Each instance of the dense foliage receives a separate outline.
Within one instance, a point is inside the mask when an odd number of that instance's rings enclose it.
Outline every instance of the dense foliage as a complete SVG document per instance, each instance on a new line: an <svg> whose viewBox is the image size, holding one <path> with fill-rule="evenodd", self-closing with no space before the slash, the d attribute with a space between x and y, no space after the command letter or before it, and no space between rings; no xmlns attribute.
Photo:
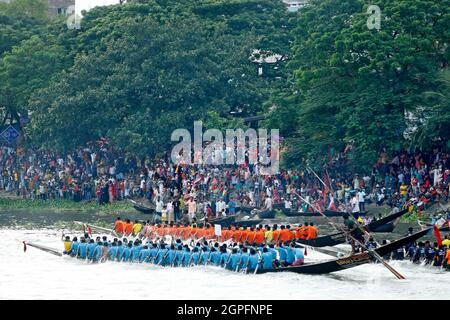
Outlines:
<svg viewBox="0 0 450 320"><path fill-rule="evenodd" d="M279 129L286 142L285 165L293 166L307 162L319 166L346 148L346 156L357 170L373 163L382 149L392 152L406 146L415 145L427 148L437 144L446 145L450 134L448 44L450 36L450 0L380 0L381 28L370 30L367 26L369 0L313 0L296 14L289 13L280 0L135 0L123 5L96 8L85 14L80 29L67 29L64 19L47 20L43 0L14 0L12 5L0 5L0 112L31 113L31 122L26 129L29 142L37 146L68 149L107 135L118 147L140 154L155 154L169 147L171 131L179 127L192 129L194 120L204 120L207 127L234 127L243 123L232 115L269 114L265 125ZM275 54L282 58L271 64L260 62ZM264 74L257 75L260 66Z"/></svg>

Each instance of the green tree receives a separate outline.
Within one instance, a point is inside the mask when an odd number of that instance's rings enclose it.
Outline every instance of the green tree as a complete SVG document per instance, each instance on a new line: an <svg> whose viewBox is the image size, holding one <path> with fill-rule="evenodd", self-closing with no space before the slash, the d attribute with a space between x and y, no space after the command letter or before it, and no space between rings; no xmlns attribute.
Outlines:
<svg viewBox="0 0 450 320"><path fill-rule="evenodd" d="M432 90L439 85L435 79L440 69L448 67L449 11L449 1L432 2L421 0L395 1L377 1L382 13L381 30L370 30L367 26L367 2L360 0L338 2L329 0L313 1L300 13L295 34L294 57L291 64L304 98L298 106L300 114L294 141L290 146L290 151L298 159L308 159L316 164L325 163L329 158L329 150L340 150L349 145L353 146L348 155L356 169L363 169L372 164L383 147L392 152L405 144L404 134L407 127L407 113L419 110L425 105L424 92Z"/></svg>
<svg viewBox="0 0 450 320"><path fill-rule="evenodd" d="M82 22L80 30L66 30L64 36L57 37L72 57L76 56L73 66L61 73L57 80L32 95L29 106L34 113L27 131L34 143L63 149L73 147L102 136L109 136L116 145L140 154L155 154L170 146L170 134L176 128L192 128L194 120L205 120L208 126L214 123L234 125L229 113L234 110L243 110L243 114L257 114L273 90L271 85L278 81L275 76L257 76L257 67L250 58L255 49L273 52L289 47L289 33L278 20L279 16L286 20L288 14L282 3L268 0L258 2L245 0L234 1L238 4L252 4L229 12L225 1L176 1L135 1L126 5L96 8L87 13ZM249 17L250 25L237 28L231 21L241 17ZM272 13L262 9L276 8ZM204 11L196 11L201 6Z"/></svg>

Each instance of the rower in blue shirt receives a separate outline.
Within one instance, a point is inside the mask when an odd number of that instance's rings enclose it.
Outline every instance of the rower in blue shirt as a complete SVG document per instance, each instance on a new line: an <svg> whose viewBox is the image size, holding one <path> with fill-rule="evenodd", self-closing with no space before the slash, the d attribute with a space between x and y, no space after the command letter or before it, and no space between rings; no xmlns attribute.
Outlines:
<svg viewBox="0 0 450 320"><path fill-rule="evenodd" d="M79 243L77 237L74 237L72 241L71 246L70 254L72 257L76 256L80 242Z"/></svg>
<svg viewBox="0 0 450 320"><path fill-rule="evenodd" d="M167 261L167 265L172 266L173 266L176 258L176 252L175 245L172 244L170 247L168 254Z"/></svg>
<svg viewBox="0 0 450 320"><path fill-rule="evenodd" d="M191 251L189 247L185 246L185 248L183 256L183 266L186 267L190 266L191 260Z"/></svg>
<svg viewBox="0 0 450 320"><path fill-rule="evenodd" d="M95 249L97 245L94 241L94 239L90 239L90 241L88 245L87 246L87 256L88 260L92 260L93 258Z"/></svg>
<svg viewBox="0 0 450 320"><path fill-rule="evenodd" d="M222 246L220 250L221 253L220 258L220 266L226 267L229 261L230 255L231 254L227 253L227 250L225 246Z"/></svg>
<svg viewBox="0 0 450 320"><path fill-rule="evenodd" d="M242 252L240 256L240 260L237 265L235 270L237 271L241 268L242 269L246 269L247 267L249 256L248 251L248 247L247 249L246 247L242 249Z"/></svg>
<svg viewBox="0 0 450 320"><path fill-rule="evenodd" d="M129 262L131 257L131 253L132 243L130 242L126 245L128 246L124 246L124 248L122 256L122 261L125 262Z"/></svg>
<svg viewBox="0 0 450 320"><path fill-rule="evenodd" d="M206 265L207 265L210 256L210 252L207 247L202 247L202 252L200 256L200 260L199 264Z"/></svg>
<svg viewBox="0 0 450 320"><path fill-rule="evenodd" d="M150 255L150 250L149 250L147 245L145 245L139 253L139 262L141 263L146 262Z"/></svg>
<svg viewBox="0 0 450 320"><path fill-rule="evenodd" d="M113 261L117 260L116 259L118 248L116 243L114 241L109 248L108 251L108 260Z"/></svg>
<svg viewBox="0 0 450 320"><path fill-rule="evenodd" d="M216 248L212 248L211 250L211 254L209 260L213 265L218 266L220 265L221 258L221 254L220 253Z"/></svg>
<svg viewBox="0 0 450 320"><path fill-rule="evenodd" d="M237 248L233 248L229 263L226 267L227 269L235 271L237 267L240 259L240 255L238 252Z"/></svg>
<svg viewBox="0 0 450 320"><path fill-rule="evenodd" d="M178 266L182 266L183 264L184 254L184 250L182 246L180 245L179 244L178 249L175 255L175 261L174 265Z"/></svg>
<svg viewBox="0 0 450 320"><path fill-rule="evenodd" d="M157 254L159 250L159 249L156 243L153 243L151 246L150 252L149 253L149 257L147 261L147 262L151 263L152 262L156 259Z"/></svg>
<svg viewBox="0 0 450 320"><path fill-rule="evenodd" d="M138 241L137 243L136 241L131 249L131 262L137 262L139 261L139 257L140 247Z"/></svg>
<svg viewBox="0 0 450 320"><path fill-rule="evenodd" d="M77 258L82 259L86 259L87 255L87 244L84 238L81 238L81 242L78 247L77 254Z"/></svg>
<svg viewBox="0 0 450 320"><path fill-rule="evenodd" d="M263 248L262 259L262 265L263 269L273 269L273 262L272 255L269 251L268 248Z"/></svg>
<svg viewBox="0 0 450 320"><path fill-rule="evenodd" d="M102 256L103 246L104 245L100 242L98 242L96 247L95 247L93 255L92 262L99 262Z"/></svg>
<svg viewBox="0 0 450 320"><path fill-rule="evenodd" d="M294 248L294 244L292 243L289 245L288 246L286 242L285 245L285 249L287 254L286 259L286 266L292 265L295 260Z"/></svg>
<svg viewBox="0 0 450 320"><path fill-rule="evenodd" d="M154 264L160 265L164 265L164 261L167 257L166 255L168 251L165 244L161 244L160 247L160 249L156 256L156 259L154 260Z"/></svg>
<svg viewBox="0 0 450 320"><path fill-rule="evenodd" d="M191 258L191 265L198 265L198 264L200 260L200 256L199 247L194 247L193 252Z"/></svg>
<svg viewBox="0 0 450 320"><path fill-rule="evenodd" d="M304 264L304 249L302 248L298 245L296 245L294 249L295 260L294 261L293 266L299 266Z"/></svg>
<svg viewBox="0 0 450 320"><path fill-rule="evenodd" d="M277 249L279 256L279 261L281 266L285 266L286 265L286 261L287 255L286 249L280 246Z"/></svg>
<svg viewBox="0 0 450 320"><path fill-rule="evenodd" d="M120 239L117 243L117 245L116 260L114 260L120 262L122 260L122 256L123 254L124 248L123 244L121 240Z"/></svg>
<svg viewBox="0 0 450 320"><path fill-rule="evenodd" d="M250 251L250 255L248 259L247 270L250 271L254 271L258 265L259 261L259 257L255 249L251 248Z"/></svg>

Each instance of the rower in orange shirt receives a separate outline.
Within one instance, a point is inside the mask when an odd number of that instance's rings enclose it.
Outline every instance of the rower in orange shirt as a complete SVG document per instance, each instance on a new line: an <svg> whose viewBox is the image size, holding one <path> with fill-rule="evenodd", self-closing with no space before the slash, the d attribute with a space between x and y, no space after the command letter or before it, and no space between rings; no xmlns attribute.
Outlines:
<svg viewBox="0 0 450 320"><path fill-rule="evenodd" d="M223 242L229 240L231 237L231 230L227 230L229 229L225 227L223 229L222 227L221 241Z"/></svg>
<svg viewBox="0 0 450 320"><path fill-rule="evenodd" d="M281 226L280 235L280 239L278 239L282 242L286 242L289 241L290 237L290 234L289 236L290 231L283 225Z"/></svg>
<svg viewBox="0 0 450 320"><path fill-rule="evenodd" d="M233 232L233 234L232 238L234 242L239 243L241 240L243 234L242 231L243 230L237 229Z"/></svg>
<svg viewBox="0 0 450 320"><path fill-rule="evenodd" d="M120 236L119 237L124 233L124 222L120 219L122 218L118 217L115 222L115 228L114 228L116 233Z"/></svg>
<svg viewBox="0 0 450 320"><path fill-rule="evenodd" d="M281 231L282 230L279 230L277 225L275 224L273 227L273 243L278 243L280 241Z"/></svg>
<svg viewBox="0 0 450 320"><path fill-rule="evenodd" d="M303 236L302 234L303 239L307 239L308 238L309 228L309 223L307 222L305 222L305 224L303 228Z"/></svg>
<svg viewBox="0 0 450 320"><path fill-rule="evenodd" d="M317 238L317 230L313 223L311 222L309 227L308 230L307 240L309 240Z"/></svg>
<svg viewBox="0 0 450 320"><path fill-rule="evenodd" d="M244 230L242 232L242 237L240 241L242 243L249 242L251 239L251 232L250 228L244 228Z"/></svg>
<svg viewBox="0 0 450 320"><path fill-rule="evenodd" d="M295 233L292 229L291 231L291 226L289 225L287 225L286 228L289 232L289 238L288 238L289 240L287 241L294 241L295 239Z"/></svg>
<svg viewBox="0 0 450 320"><path fill-rule="evenodd" d="M256 229L253 226L252 228L251 226L250 231L249 237L247 241L251 244L254 244L256 239L257 233Z"/></svg>
<svg viewBox="0 0 450 320"><path fill-rule="evenodd" d="M265 239L265 231L259 227L258 227L256 231L255 242L259 245L264 243Z"/></svg>
<svg viewBox="0 0 450 320"><path fill-rule="evenodd" d="M126 236L128 236L132 234L133 230L133 225L130 220L131 219L127 219L125 224L124 227L124 232Z"/></svg>

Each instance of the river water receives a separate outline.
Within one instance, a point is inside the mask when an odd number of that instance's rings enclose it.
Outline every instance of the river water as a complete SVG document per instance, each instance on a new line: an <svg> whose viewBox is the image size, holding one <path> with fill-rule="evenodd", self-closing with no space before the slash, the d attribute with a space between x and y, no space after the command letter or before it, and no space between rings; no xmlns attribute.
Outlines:
<svg viewBox="0 0 450 320"><path fill-rule="evenodd" d="M61 231L48 229L27 230L21 229L1 229L2 241L0 241L0 299L169 299L363 299L432 299L450 292L450 273L441 272L434 268L414 265L408 262L393 262L392 265L408 279L398 281L381 265L373 264L361 266L329 275L310 276L286 273L258 275L249 275L239 274L212 267L177 268L173 269L147 265L109 263L98 265L91 265L67 257L61 258L29 247L25 253L21 241L26 240L57 248L63 248L60 239ZM307 259L327 259L324 255L310 251Z"/></svg>
<svg viewBox="0 0 450 320"><path fill-rule="evenodd" d="M408 279L398 280L380 264L369 264L328 275L303 275L287 273L256 275L245 275L224 270L214 267L170 268L148 265L109 263L94 265L78 261L67 257L61 258L30 247L24 253L21 241L26 240L62 250L61 228L21 227L15 223L11 226L0 226L0 299L178 299L218 299L222 300L237 299L407 299L429 299L447 297L450 290L450 273L431 267L414 265L407 261L390 263ZM329 256L309 251L306 260L315 261L331 258Z"/></svg>

